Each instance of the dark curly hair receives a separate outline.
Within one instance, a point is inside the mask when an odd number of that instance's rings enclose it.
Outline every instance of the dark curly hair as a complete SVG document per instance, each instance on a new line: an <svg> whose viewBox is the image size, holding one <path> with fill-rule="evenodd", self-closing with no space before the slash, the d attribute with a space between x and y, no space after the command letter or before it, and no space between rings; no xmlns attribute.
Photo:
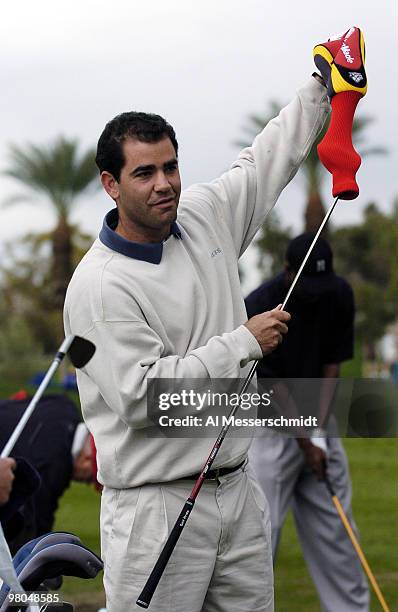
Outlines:
<svg viewBox="0 0 398 612"><path fill-rule="evenodd" d="M120 114L107 123L98 141L96 159L96 163L100 172L107 171L114 177L116 181L120 181L120 174L125 162L122 145L127 138L135 138L142 142L155 143L166 137L170 138L175 150L176 156L178 156L178 145L173 127L164 119L158 115L132 111Z"/></svg>

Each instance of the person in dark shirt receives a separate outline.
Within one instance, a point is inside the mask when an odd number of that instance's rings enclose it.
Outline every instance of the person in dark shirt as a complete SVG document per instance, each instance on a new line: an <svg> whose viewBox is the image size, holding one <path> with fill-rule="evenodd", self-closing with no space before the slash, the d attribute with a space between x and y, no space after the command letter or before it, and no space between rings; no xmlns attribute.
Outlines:
<svg viewBox="0 0 398 612"><path fill-rule="evenodd" d="M12 452L17 461L8 458L9 465L16 467L13 489L8 505L1 506L1 469L0 473L0 517L3 521L4 533L13 554L27 541L51 531L53 526L59 500L69 486L72 479L87 482L92 482L92 453L87 429L80 422L80 415L72 400L65 395L45 395L40 401L25 427ZM27 397L19 400L0 400L0 450L4 447L25 411L31 398ZM34 489L30 485L33 477L28 469L34 472L38 481ZM77 429L80 429L80 442L76 438Z"/></svg>
<svg viewBox="0 0 398 612"><path fill-rule="evenodd" d="M351 487L346 456L337 434L336 424L333 416L328 418L330 399L330 379L338 378L340 363L353 357L354 297L349 283L334 273L332 251L327 241L319 238L288 303L291 318L289 332L277 349L258 363L257 374L260 387L263 379L279 379L277 385L287 389L294 383L291 379L323 379L312 392L312 398L318 405L313 407L313 413L318 415L318 422L324 423L325 431L317 430L310 435L296 438L274 429L264 429L259 437L255 437L250 452L250 461L270 505L273 555L275 559L282 527L288 510L292 510L304 555L325 612L366 612L369 608L369 594L360 563L322 480L326 469L338 496L353 525L351 509ZM315 235L307 232L292 240L287 249L285 270L253 291L246 299L248 318L282 304ZM308 380L307 387L315 386Z"/></svg>

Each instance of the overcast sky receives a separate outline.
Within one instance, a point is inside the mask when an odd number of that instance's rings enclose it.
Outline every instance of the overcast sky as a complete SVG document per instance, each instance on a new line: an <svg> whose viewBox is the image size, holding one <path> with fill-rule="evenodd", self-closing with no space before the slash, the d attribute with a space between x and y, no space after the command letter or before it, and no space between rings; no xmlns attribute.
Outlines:
<svg viewBox="0 0 398 612"><path fill-rule="evenodd" d="M385 145L391 151L388 157L365 159L358 175L361 193L357 201L340 204L333 218L335 224L359 221L365 204L376 200L387 211L398 194L397 171L398 167L396 113L398 94L396 58L397 3L390 1L351 0L284 2L221 0L176 0L144 2L114 0L20 1L2 5L0 72L1 110L0 167L6 167L8 143L49 143L59 134L78 138L83 147L94 146L105 123L117 113L127 110L152 111L163 115L175 126L180 144L180 161L184 185L214 179L232 162L238 150L232 142L240 137L248 113L266 111L268 102L275 99L286 103L313 71L312 46L353 25L361 27L366 35L369 94L360 102L358 113L371 115L376 119L368 131L368 145ZM0 209L0 244L11 237L51 228L55 222L50 207L34 204ZM95 234L112 203L106 195L99 192L78 202L73 219L81 223L84 229ZM304 196L301 180L298 175L279 200L276 210L283 221L301 231ZM17 184L0 176L1 198L22 191ZM331 202L330 184L326 184L324 194L327 203Z"/></svg>

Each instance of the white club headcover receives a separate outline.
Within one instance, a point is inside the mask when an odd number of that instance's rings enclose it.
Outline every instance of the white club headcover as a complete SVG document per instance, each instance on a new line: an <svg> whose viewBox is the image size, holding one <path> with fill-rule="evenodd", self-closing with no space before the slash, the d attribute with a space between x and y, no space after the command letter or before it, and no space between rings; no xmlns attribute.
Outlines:
<svg viewBox="0 0 398 612"><path fill-rule="evenodd" d="M72 457L74 461L81 451L89 434L88 428L86 426L83 422L77 425L74 436L71 451Z"/></svg>
<svg viewBox="0 0 398 612"><path fill-rule="evenodd" d="M312 431L311 436L311 443L318 447L326 453L328 452L327 437L326 431L321 429L322 428L317 428Z"/></svg>

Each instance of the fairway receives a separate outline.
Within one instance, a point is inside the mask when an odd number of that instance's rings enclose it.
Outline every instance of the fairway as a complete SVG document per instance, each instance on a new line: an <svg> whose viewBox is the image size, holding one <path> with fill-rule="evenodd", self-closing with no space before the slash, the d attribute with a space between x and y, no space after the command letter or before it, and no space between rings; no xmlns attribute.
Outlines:
<svg viewBox="0 0 398 612"><path fill-rule="evenodd" d="M398 611L398 570L396 545L397 541L398 480L398 439L374 440L352 439L344 441L349 458L353 487L353 508L357 524L361 532L361 543L368 561L380 585L391 611ZM316 612L320 610L318 599L302 557L290 515L283 532L278 561L275 571L275 612ZM74 532L81 537L84 544L99 553L98 522L100 495L87 485L74 483L62 498L55 528ZM61 592L67 601L75 602L77 612L95 612L103 602L101 576L92 582L69 578L65 580ZM380 607L373 596L371 610L378 611Z"/></svg>

